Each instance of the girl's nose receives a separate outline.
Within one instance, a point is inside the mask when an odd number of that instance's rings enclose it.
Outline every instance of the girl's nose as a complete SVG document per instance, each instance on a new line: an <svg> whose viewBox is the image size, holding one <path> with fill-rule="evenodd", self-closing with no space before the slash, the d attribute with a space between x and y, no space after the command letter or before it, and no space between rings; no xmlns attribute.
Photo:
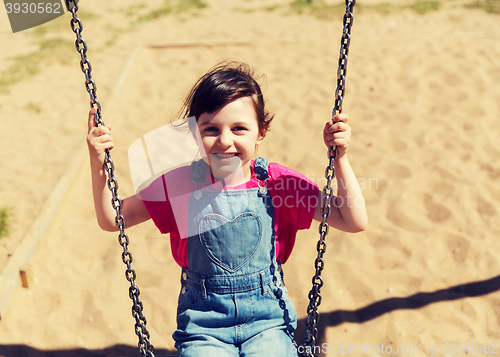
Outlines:
<svg viewBox="0 0 500 357"><path fill-rule="evenodd" d="M219 136L219 142L220 146L225 147L229 147L233 145L233 140L231 131L223 130Z"/></svg>

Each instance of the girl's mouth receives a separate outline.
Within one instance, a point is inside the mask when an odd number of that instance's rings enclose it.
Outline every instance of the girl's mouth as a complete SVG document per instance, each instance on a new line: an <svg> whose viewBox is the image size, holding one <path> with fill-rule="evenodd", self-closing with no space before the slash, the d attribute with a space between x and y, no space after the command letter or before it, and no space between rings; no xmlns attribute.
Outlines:
<svg viewBox="0 0 500 357"><path fill-rule="evenodd" d="M235 157L236 156L239 154L235 153L214 153L216 154L212 154L214 155L218 158L222 159Z"/></svg>

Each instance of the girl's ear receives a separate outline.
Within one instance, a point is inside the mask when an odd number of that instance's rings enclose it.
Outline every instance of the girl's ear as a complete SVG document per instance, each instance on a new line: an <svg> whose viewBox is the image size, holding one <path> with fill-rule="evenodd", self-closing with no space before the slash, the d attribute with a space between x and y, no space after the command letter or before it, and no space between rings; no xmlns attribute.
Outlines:
<svg viewBox="0 0 500 357"><path fill-rule="evenodd" d="M259 136L257 138L256 145L259 145L263 140L265 136L266 132L259 131Z"/></svg>

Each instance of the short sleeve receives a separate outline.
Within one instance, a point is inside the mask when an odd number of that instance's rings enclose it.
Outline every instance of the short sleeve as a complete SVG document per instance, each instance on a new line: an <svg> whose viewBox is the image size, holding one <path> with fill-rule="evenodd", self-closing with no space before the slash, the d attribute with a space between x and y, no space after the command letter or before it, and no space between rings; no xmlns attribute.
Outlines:
<svg viewBox="0 0 500 357"><path fill-rule="evenodd" d="M318 204L319 196L320 191L318 185L310 180L305 176L293 170L280 165L272 170L275 175L274 185L276 197L273 202L275 207L285 208L289 215L293 217L296 222L297 229L301 230L309 228L311 224L315 210Z"/></svg>
<svg viewBox="0 0 500 357"><path fill-rule="evenodd" d="M182 267L188 268L187 249L187 239L181 238L186 236L185 221L187 202L186 198L190 195L181 194L189 191L191 181L186 178L189 177L190 167L181 167L163 175L156 179L145 188L138 193L158 230L163 234L170 234L171 249L174 260ZM185 228L179 232L179 227Z"/></svg>
<svg viewBox="0 0 500 357"><path fill-rule="evenodd" d="M297 177L298 183L297 181L299 199L301 199L306 203L302 206L296 207L297 211L298 226L298 230L309 229L311 225L316 207L317 207L319 198L319 189L318 185L312 182L303 175L299 174L300 176Z"/></svg>
<svg viewBox="0 0 500 357"><path fill-rule="evenodd" d="M169 201L167 191L164 184L163 176L161 176L140 192L139 195L154 223L162 234L166 234L176 229L172 226L171 221L173 214L172 209Z"/></svg>
<svg viewBox="0 0 500 357"><path fill-rule="evenodd" d="M293 170L277 164L270 164L269 168L272 179L272 188L270 189L275 215L276 251L276 258L284 264L290 255L293 248L297 231L310 228L319 198L319 187L305 176Z"/></svg>

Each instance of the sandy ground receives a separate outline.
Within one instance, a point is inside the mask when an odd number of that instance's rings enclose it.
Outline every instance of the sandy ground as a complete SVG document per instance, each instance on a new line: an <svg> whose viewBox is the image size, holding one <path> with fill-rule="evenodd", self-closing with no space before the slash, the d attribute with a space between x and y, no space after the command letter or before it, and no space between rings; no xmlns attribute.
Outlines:
<svg viewBox="0 0 500 357"><path fill-rule="evenodd" d="M421 15L409 9L384 13L369 8L376 0L359 3L353 30L344 112L349 114L353 133L349 156L364 192L370 219L369 229L356 235L332 231L328 237L320 328L323 355L464 355L464 346L472 356L500 352L500 263L499 259L500 165L500 15L463 7L464 1L446 1L440 10ZM39 59L40 71L8 87L8 92L0 94L1 152L0 204L12 207L11 234L0 240L0 269L4 266L34 221L71 160L80 160L78 173L31 266L36 282L28 289L18 289L0 322L0 356L136 356L134 326L117 236L98 229L92 204L88 159L77 159L85 145L87 99L75 49L63 46L52 56L38 49L48 39L74 40L67 15L40 28L12 34L4 12L0 17L0 72L10 71L21 56ZM288 1L281 0L273 11L262 10L268 1L206 0L207 8L131 25L131 19L160 6L162 1L149 1L146 8L134 8L134 1L85 1L81 2L84 33L106 123L112 126L116 146L113 153L122 198L133 194L127 155L128 147L141 136L173 120L192 83L212 65L229 57L249 62L262 75L268 106L277 116L258 154L299 171L321 184L327 160L320 134L333 106L342 16L325 21L308 15L284 14ZM150 222L128 230L151 339L159 356L174 354L172 338L180 270L171 257L169 242ZM303 325L315 254L317 227L299 233L294 254L284 268L288 289ZM487 343L491 350L478 353ZM138 13L129 17L123 9Z"/></svg>

